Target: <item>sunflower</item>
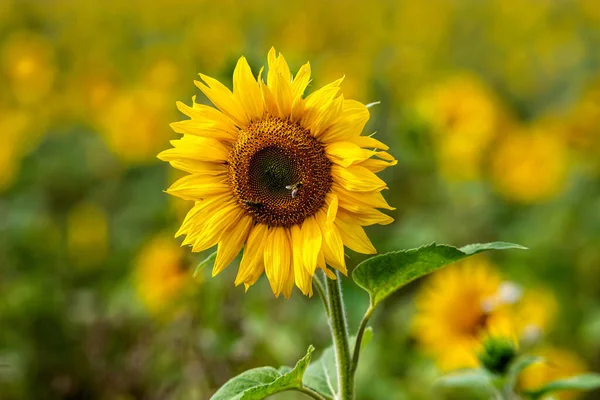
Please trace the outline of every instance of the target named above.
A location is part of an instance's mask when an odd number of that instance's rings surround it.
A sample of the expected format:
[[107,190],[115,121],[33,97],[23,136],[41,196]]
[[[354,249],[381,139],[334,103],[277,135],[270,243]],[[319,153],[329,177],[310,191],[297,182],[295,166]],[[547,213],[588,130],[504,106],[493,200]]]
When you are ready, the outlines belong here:
[[367,107],[358,101],[346,99],[340,93],[341,78],[303,97],[310,80],[310,64],[303,65],[294,78],[283,56],[271,49],[268,55],[268,73],[266,83],[262,80],[263,68],[255,78],[245,58],[240,57],[233,74],[233,92],[214,79],[202,74],[195,84],[217,108],[196,103],[193,97],[192,107],[178,102],[178,109],[190,119],[171,124],[175,132],[183,134],[182,139],[171,142],[174,147],[159,154],[160,159],[190,174],[172,184],[167,193],[195,202],[175,236],[186,235],[183,245],[189,245],[195,253],[218,245],[212,276],[224,270],[244,248],[235,284],[244,284],[247,290],[265,272],[274,295],[290,297],[294,284],[306,295],[312,295],[312,277],[318,267],[334,280],[336,275],[330,268],[347,275],[344,246],[361,253],[376,253],[362,226],[390,223],[394,220],[376,208],[391,209],[380,193],[387,186],[375,173],[396,163],[384,144],[370,136],[360,135],[370,115]]
[[460,368],[474,367],[479,364],[477,355],[482,349],[482,341],[488,337],[506,337],[516,341],[512,305],[520,299],[520,289],[512,283],[505,282],[488,261],[480,256],[472,259],[462,261],[456,266],[437,272],[426,282],[417,299],[417,311],[413,326],[416,337],[424,349],[434,357],[441,369],[448,371]]

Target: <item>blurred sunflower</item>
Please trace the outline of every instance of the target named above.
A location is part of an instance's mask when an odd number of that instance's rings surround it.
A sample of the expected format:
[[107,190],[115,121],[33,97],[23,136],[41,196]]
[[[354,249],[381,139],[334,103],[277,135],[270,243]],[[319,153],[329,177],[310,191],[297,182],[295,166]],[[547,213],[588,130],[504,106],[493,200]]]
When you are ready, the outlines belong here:
[[[575,353],[562,349],[550,347],[546,347],[539,350],[536,354],[544,359],[535,363],[528,367],[520,374],[519,383],[521,390],[526,391],[530,391],[538,389],[546,384],[556,380],[573,376],[578,375],[586,371],[585,363]],[[541,398],[544,399],[558,399],[565,400],[577,398],[580,392],[574,391],[560,391]]]
[[416,104],[417,113],[430,125],[440,169],[445,178],[456,181],[477,179],[481,176],[483,163],[488,148],[496,136],[501,125],[505,123],[505,116],[495,97],[482,81],[471,75],[461,74],[424,92],[419,98]]
[[477,353],[481,351],[481,340],[489,335],[504,336],[511,334],[511,321],[507,308],[502,305],[510,301],[509,296],[516,297],[517,293],[505,293],[503,301],[499,301],[499,292],[503,280],[486,258],[478,257],[473,259],[466,260],[453,267],[438,272],[428,279],[417,299],[417,313],[414,320],[414,331],[417,339],[426,350],[433,355],[441,369],[448,371],[465,367],[474,367],[478,365]]
[[184,287],[187,275],[182,267],[182,253],[179,247],[166,237],[158,236],[147,243],[142,249],[137,258],[134,279],[135,289],[141,301],[150,312],[158,316],[169,315],[168,311],[173,311],[172,307]]
[[491,156],[491,170],[493,183],[497,191],[509,199],[522,203],[531,204],[542,202],[558,195],[565,187],[567,179],[568,165],[568,157],[561,133],[550,131],[548,127],[542,125],[509,134],[504,136],[497,147],[495,147]]
[[374,174],[397,162],[386,151],[389,147],[369,136],[360,136],[369,116],[368,108],[360,102],[346,99],[339,92],[342,79],[326,85],[305,98],[303,94],[310,80],[310,64],[304,64],[293,79],[284,57],[272,48],[268,55],[269,70],[266,83],[262,79],[262,68],[256,80],[244,56],[239,59],[233,75],[233,92],[216,80],[201,74],[203,82],[194,82],[218,109],[193,102],[191,107],[178,103],[178,109],[192,119],[173,123],[172,128],[183,135],[183,139],[173,141],[174,148],[159,153],[159,158],[191,174],[174,183],[166,192],[195,202],[176,235],[187,235],[183,244],[192,246],[193,251],[201,251],[218,244],[218,254],[212,271],[214,276],[227,267],[244,246],[244,252],[235,284],[250,287],[265,272],[274,294],[290,297],[294,284],[306,295],[312,295],[312,276],[319,267],[332,279],[336,276],[326,264],[346,274],[344,245],[360,253],[376,253],[362,226],[390,223],[394,220],[376,208],[392,209],[380,193],[387,185]]

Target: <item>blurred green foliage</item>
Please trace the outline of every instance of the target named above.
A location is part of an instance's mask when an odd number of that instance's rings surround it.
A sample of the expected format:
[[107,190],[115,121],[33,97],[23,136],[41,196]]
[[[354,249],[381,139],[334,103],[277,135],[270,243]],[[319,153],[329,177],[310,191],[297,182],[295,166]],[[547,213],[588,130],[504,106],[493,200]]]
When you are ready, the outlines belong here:
[[[309,59],[313,69],[313,89],[345,74],[344,95],[368,103],[377,100],[368,128],[389,145],[399,164],[381,174],[391,188],[386,194],[397,222],[390,226],[368,228],[379,252],[418,246],[433,241],[457,245],[498,240],[521,243],[531,250],[493,255],[507,277],[525,286],[543,287],[555,293],[561,308],[548,342],[576,351],[591,370],[600,370],[600,2],[594,0],[553,0],[309,1],[295,3],[271,1],[45,1],[3,0],[0,4],[0,362],[0,398],[5,399],[206,399],[232,375],[255,366],[293,364],[311,343],[319,350],[328,346],[328,328],[318,300],[295,293],[289,301],[273,298],[264,280],[247,292],[233,286],[235,265],[213,280],[206,271],[193,280],[193,269],[207,254],[192,254],[169,239],[189,206],[162,193],[177,176],[154,157],[175,136],[167,125],[179,118],[174,101],[190,102],[195,74],[202,72],[230,83],[233,65],[244,54],[257,73],[271,45],[284,53],[293,70]],[[411,330],[416,282],[381,306],[373,320],[375,338],[364,354],[358,373],[360,399],[428,399],[438,370],[416,345]],[[350,324],[355,328],[368,301],[367,295],[347,279],[345,286]],[[364,258],[352,253],[350,266]],[[275,398],[297,398],[284,393]]]

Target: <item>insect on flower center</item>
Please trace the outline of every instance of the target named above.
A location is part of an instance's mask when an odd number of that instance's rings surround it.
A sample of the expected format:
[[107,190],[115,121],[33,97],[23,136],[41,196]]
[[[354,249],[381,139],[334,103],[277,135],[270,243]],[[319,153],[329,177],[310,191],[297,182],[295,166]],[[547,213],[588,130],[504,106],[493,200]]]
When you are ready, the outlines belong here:
[[325,203],[325,197],[331,186],[331,163],[326,156],[322,145],[307,130],[292,122],[275,117],[268,117],[262,120],[251,123],[240,135],[229,157],[229,178],[232,184],[233,190],[239,204],[258,223],[264,223],[270,226],[279,226],[288,227],[301,223],[308,217],[315,214]]

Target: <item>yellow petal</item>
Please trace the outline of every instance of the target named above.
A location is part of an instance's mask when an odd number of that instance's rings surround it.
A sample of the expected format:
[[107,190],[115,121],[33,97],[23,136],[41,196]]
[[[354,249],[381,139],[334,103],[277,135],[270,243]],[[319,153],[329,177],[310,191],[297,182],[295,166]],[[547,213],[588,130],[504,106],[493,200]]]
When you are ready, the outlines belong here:
[[262,224],[258,224],[251,229],[248,239],[244,248],[243,255],[235,282],[236,286],[242,283],[250,285],[254,284],[264,270],[264,255],[264,244],[269,231],[267,225]]
[[277,297],[282,292],[290,274],[291,260],[291,249],[287,229],[280,227],[270,228],[266,241],[264,251],[264,258],[265,272],[271,286],[273,292]]
[[344,215],[340,214],[334,223],[337,226],[345,246],[357,252],[365,254],[375,254],[377,252],[361,226],[351,220],[347,220]]
[[170,124],[170,127],[177,133],[216,139],[222,141],[234,142],[237,138],[237,135],[234,136],[231,132],[225,131],[219,128],[218,125],[211,121],[184,120],[176,122]]
[[310,82],[311,68],[308,62],[299,69],[298,73],[293,80],[291,87],[292,103],[292,108],[291,115],[290,119],[295,123],[299,118],[304,109],[304,104],[303,95],[309,82]]
[[305,247],[303,242],[303,238],[300,225],[293,225],[290,229],[292,252],[292,260],[294,275],[294,279],[297,287],[301,290],[304,295],[312,296],[312,277],[304,266],[302,256],[305,250]]
[[199,81],[193,81],[196,85],[223,114],[227,115],[238,127],[243,128],[247,126],[250,119],[231,91],[217,80],[202,74],[200,74],[201,79],[206,83],[206,85]]
[[311,129],[315,121],[321,114],[324,109],[328,109],[336,97],[340,89],[339,86],[343,80],[343,77],[325,86],[310,94],[304,101],[304,111],[300,121],[301,125],[307,129]]
[[314,216],[310,216],[303,221],[301,229],[301,241],[303,249],[302,252],[302,262],[308,273],[312,276],[314,273],[317,266],[319,251],[320,253],[322,242],[322,236],[320,228]]
[[370,117],[370,113],[365,105],[355,100],[344,100],[343,108],[339,115],[330,125],[320,138],[321,142],[328,143],[339,141],[354,140],[358,138]]
[[359,212],[366,208],[381,208],[391,210],[395,210],[395,208],[390,206],[386,201],[381,193],[382,192],[360,192],[348,191],[339,185],[334,183],[331,188],[332,192],[338,196],[340,206],[350,211]]
[[341,165],[343,167],[349,167],[349,166],[366,160],[371,157],[371,154],[362,149],[357,145],[351,142],[345,141],[336,141],[325,146],[325,151],[330,160],[337,164]]
[[207,221],[205,224],[200,225],[196,223],[192,229],[198,230],[198,234],[192,248],[192,252],[200,252],[216,245],[220,240],[224,231],[228,229],[228,227],[239,220],[243,212],[239,206],[233,202],[224,204],[221,209],[213,214]]
[[347,276],[347,270],[344,255],[343,240],[337,228],[333,223],[331,226],[327,223],[327,214],[323,211],[318,211],[316,215],[315,215],[321,229],[323,237],[323,241],[322,250],[326,263],[343,273]]
[[241,57],[238,62],[234,71],[233,79],[234,95],[238,102],[249,116],[250,120],[255,120],[261,118],[264,113],[264,104],[260,87],[253,75],[245,57]]
[[179,111],[194,120],[201,121],[209,121],[215,124],[220,129],[229,133],[234,136],[237,136],[238,129],[230,118],[215,108],[204,104],[199,104],[195,102],[196,96],[192,96],[192,107],[186,105],[185,103],[178,101],[176,105]]
[[345,168],[334,164],[331,170],[334,181],[344,188],[350,191],[363,192],[368,192],[379,191],[387,187],[385,182],[376,176],[373,172],[361,166],[355,165]]
[[188,159],[202,161],[222,163],[226,163],[230,152],[230,148],[220,141],[215,139],[186,135],[181,138],[182,139],[170,141],[174,148],[168,149],[160,153],[157,157],[163,161],[169,161],[180,159]]
[[342,206],[342,210],[339,210],[340,215],[347,215],[349,219],[351,219],[362,226],[368,226],[376,224],[387,225],[393,222],[394,220],[393,218],[373,208],[369,209],[362,209],[358,212],[348,211]]
[[252,223],[252,218],[243,214],[239,221],[233,222],[229,228],[229,229],[224,232],[218,246],[218,251],[212,273],[213,277],[219,273],[231,263],[239,253],[248,236]]
[[225,164],[201,161],[189,159],[177,159],[169,161],[170,165],[177,169],[193,174],[214,175],[223,175],[228,173],[228,168]]
[[389,162],[387,161],[370,158],[366,160],[357,165],[359,165],[366,168],[375,173],[377,173],[389,167],[395,165],[399,162],[396,160]]
[[178,180],[169,187],[166,191],[168,193],[187,200],[201,200],[205,198],[227,193],[231,191],[230,186],[226,181],[226,177],[206,175],[194,174],[192,175],[188,175]]
[[388,150],[390,146],[388,146],[376,139],[371,136],[360,136],[353,139],[353,142],[363,148],[377,149],[384,150]]

